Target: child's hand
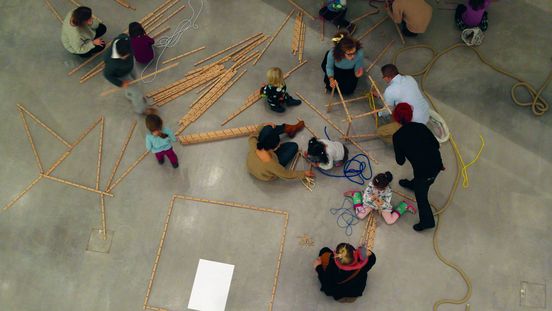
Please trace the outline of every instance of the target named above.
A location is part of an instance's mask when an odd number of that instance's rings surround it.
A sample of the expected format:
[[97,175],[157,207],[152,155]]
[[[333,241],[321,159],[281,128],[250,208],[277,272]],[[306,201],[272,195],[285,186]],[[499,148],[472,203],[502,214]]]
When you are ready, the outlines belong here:
[[335,88],[338,84],[338,82],[332,77],[329,78],[331,88]]
[[306,177],[314,178],[315,176],[314,172],[309,170],[306,170],[308,171],[304,171],[306,172],[304,173]]
[[155,136],[160,136],[161,135],[161,131],[159,130],[156,130],[152,131],[152,134]]
[[319,257],[317,258],[313,261],[313,267],[315,268],[322,264],[322,262],[320,258]]
[[363,75],[363,70],[364,72],[363,68],[360,68],[356,71],[355,75],[358,79],[359,78]]

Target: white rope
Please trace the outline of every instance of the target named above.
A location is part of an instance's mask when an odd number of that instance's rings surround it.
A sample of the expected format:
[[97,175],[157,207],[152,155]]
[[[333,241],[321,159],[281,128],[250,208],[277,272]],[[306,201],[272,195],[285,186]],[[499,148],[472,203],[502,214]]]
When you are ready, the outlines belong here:
[[[154,46],[158,48],[162,48],[158,56],[153,59],[144,68],[141,73],[141,78],[143,78],[145,72],[149,67],[149,66],[155,62],[155,71],[159,70],[158,69],[161,58],[167,48],[174,47],[178,44],[183,34],[191,28],[195,30],[200,29],[196,22],[200,15],[203,9],[204,5],[204,0],[201,0],[201,5],[196,15],[196,12],[191,3],[193,1],[188,0],[188,5],[192,11],[192,17],[182,20],[178,25],[175,31],[171,35],[162,37],[158,40]],[[156,73],[150,80],[142,80],[143,83],[150,83],[154,81],[157,75]]]

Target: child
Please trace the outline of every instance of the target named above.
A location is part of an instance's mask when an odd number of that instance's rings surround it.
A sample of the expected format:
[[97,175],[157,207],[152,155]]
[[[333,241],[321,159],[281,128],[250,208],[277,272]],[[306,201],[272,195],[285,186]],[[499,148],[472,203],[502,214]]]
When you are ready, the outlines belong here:
[[346,4],[346,0],[327,0],[326,5],[321,8],[319,12],[319,15],[326,20],[331,21],[334,25],[340,29],[346,29],[351,36],[356,29],[356,25],[347,21],[345,17],[347,10]]
[[348,149],[341,143],[323,139],[318,139],[314,137],[309,140],[308,149],[305,156],[313,165],[322,168],[320,169],[328,170],[332,169],[334,165],[337,167],[342,166],[348,159]]
[[148,64],[154,57],[154,52],[152,47],[155,41],[146,34],[141,24],[137,22],[133,22],[129,24],[129,34],[131,42],[131,45],[136,61],[142,64]]
[[490,0],[469,0],[467,5],[459,4],[456,9],[455,15],[455,19],[457,27],[462,31],[468,28],[479,27],[482,31],[486,31],[488,27],[488,23],[487,14],[486,10],[490,3]]
[[399,203],[394,209],[391,204],[392,191],[389,185],[393,178],[392,174],[388,171],[387,172],[378,174],[370,181],[364,192],[363,199],[363,205],[365,209],[369,208],[373,210],[381,211],[381,214],[387,224],[391,224],[395,223],[397,219],[407,211],[408,211],[414,214],[416,210],[413,206],[403,202]]
[[267,73],[267,77],[268,83],[260,89],[261,96],[266,98],[266,100],[271,110],[282,114],[285,110],[284,104],[288,106],[296,106],[301,104],[301,100],[294,99],[287,93],[282,71],[279,67],[274,67],[269,69]]
[[179,168],[178,159],[172,147],[171,142],[176,142],[176,138],[172,131],[168,128],[163,126],[163,121],[158,115],[152,114],[146,115],[146,126],[150,132],[150,133],[146,135],[146,147],[148,151],[154,153],[160,165],[164,164],[164,156],[166,155],[174,168]]

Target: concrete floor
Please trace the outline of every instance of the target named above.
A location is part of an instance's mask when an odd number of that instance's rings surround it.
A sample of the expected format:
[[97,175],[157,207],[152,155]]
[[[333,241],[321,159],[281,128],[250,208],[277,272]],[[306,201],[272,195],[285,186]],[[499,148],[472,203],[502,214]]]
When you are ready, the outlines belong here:
[[[411,228],[418,218],[408,215],[389,227],[379,220],[374,252],[378,257],[363,297],[353,304],[341,305],[321,293],[311,263],[320,248],[346,241],[357,244],[363,224],[356,225],[348,238],[328,209],[341,206],[343,190],[361,188],[346,181],[318,176],[315,191],[309,192],[298,182],[259,182],[245,171],[246,139],[240,139],[175,148],[181,162],[180,168],[159,167],[151,154],[116,189],[114,198],[106,198],[108,228],[114,237],[108,254],[86,250],[92,229],[100,226],[98,195],[49,181],[41,181],[0,218],[0,310],[141,310],[171,195],[178,193],[289,211],[289,221],[273,310],[430,310],[437,299],[462,297],[467,289],[458,274],[438,261],[432,249],[433,232],[415,233]],[[472,281],[471,310],[552,310],[552,208],[552,145],[549,135],[552,124],[552,112],[536,118],[529,109],[515,106],[509,95],[514,81],[483,66],[472,52],[462,48],[440,59],[425,84],[454,134],[465,161],[471,161],[479,148],[479,133],[486,139],[486,146],[478,162],[469,169],[470,187],[459,191],[443,218],[439,242],[444,255],[461,266]],[[97,95],[110,85],[99,76],[80,86],[77,75],[69,77],[65,74],[82,60],[66,54],[59,41],[59,24],[40,1],[3,0],[0,6],[0,54],[1,138],[0,198],[3,206],[37,176],[37,170],[15,103],[22,103],[69,142],[101,115],[106,117],[101,185],[103,189],[132,120],[138,119],[137,135],[130,143],[119,173],[143,152],[144,120],[135,116],[121,92],[104,98]],[[226,310],[266,310],[269,303],[283,220],[276,215],[178,200],[173,214],[150,303],[171,310],[185,310],[199,257],[236,265]],[[548,0],[494,2],[489,11],[490,26],[480,50],[496,64],[526,79],[538,89],[550,71],[552,3]],[[184,59],[178,67],[161,75],[145,89],[153,90],[182,77],[196,61],[258,31],[271,35],[292,7],[285,1],[217,1],[205,1],[205,9],[198,21],[199,29],[186,33],[178,46],[165,52],[167,58],[206,44],[206,51]],[[253,67],[200,119],[185,131],[191,133],[220,129],[219,123],[264,81],[266,68],[277,65],[285,71],[298,62],[290,53],[292,23],[288,23],[257,66]],[[320,108],[326,101],[319,64],[331,41],[319,42],[318,23],[309,21],[304,55],[310,62],[286,81],[291,92],[299,91]],[[98,131],[94,130],[57,170],[55,175],[92,186],[95,181]],[[108,26],[107,39],[115,36],[130,21],[140,19],[162,1],[131,1],[138,11],[129,11],[110,1],[85,1]],[[303,119],[320,134],[326,124],[304,105],[277,116],[258,103],[226,126],[233,127],[262,122],[295,122],[297,116]],[[428,32],[416,39],[408,39],[407,45],[425,43],[441,50],[459,41],[459,32],[454,29],[453,11],[436,9]],[[379,161],[373,171],[391,170],[396,178],[392,185],[399,191],[398,180],[410,176],[410,166],[396,166],[391,148],[376,140],[362,143]],[[455,173],[453,151],[447,143],[441,148],[447,168],[430,191],[430,199],[440,206],[447,198]],[[65,148],[31,121],[31,129],[44,163],[52,163]],[[388,21],[363,40],[367,64],[389,40],[398,38]],[[523,281],[545,285],[546,307],[534,308],[521,306],[520,288]],[[161,115],[173,129],[197,95],[193,92],[162,108]],[[430,59],[426,52],[414,51],[399,60],[400,70],[411,71],[421,68]],[[355,17],[369,9],[368,1],[350,1],[350,16]],[[314,247],[303,248],[297,237],[306,233],[314,239]],[[373,15],[359,23],[359,34],[381,17]],[[372,122],[357,122],[354,129],[359,134],[374,128]],[[539,305],[538,291],[529,288],[527,302]],[[382,86],[378,67],[392,59],[389,52],[372,72]],[[320,1],[301,1],[302,5],[314,14]],[[72,8],[68,1],[54,0],[60,13]],[[336,109],[331,118],[344,127],[342,109]],[[305,131],[294,140],[305,146],[310,135]],[[443,305],[439,310],[464,310],[464,305]],[[541,96],[552,101],[552,85]],[[361,103],[351,108],[356,112],[367,111]],[[356,95],[361,94],[368,88],[363,80]],[[431,2],[435,8],[448,4]]]

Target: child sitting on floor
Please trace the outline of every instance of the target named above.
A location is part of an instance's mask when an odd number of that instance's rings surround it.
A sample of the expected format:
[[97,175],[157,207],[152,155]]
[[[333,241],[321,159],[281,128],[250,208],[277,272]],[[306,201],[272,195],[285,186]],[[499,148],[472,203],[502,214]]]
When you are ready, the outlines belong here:
[[392,191],[389,185],[393,178],[392,173],[388,172],[378,174],[370,181],[364,192],[363,199],[363,206],[367,214],[372,210],[379,211],[387,224],[391,224],[395,223],[397,219],[407,211],[412,213],[416,213],[416,209],[411,205],[405,202],[401,202],[394,207],[391,205]]
[[141,24],[137,22],[133,22],[129,24],[129,33],[131,45],[133,52],[135,58],[138,63],[144,64],[148,64],[154,57],[154,52],[152,47],[155,41],[146,34]]
[[281,69],[277,67],[274,67],[269,69],[267,73],[267,77],[268,83],[261,88],[260,91],[262,97],[265,97],[270,109],[275,112],[282,113],[285,111],[284,105],[291,106],[296,106],[301,104],[301,100],[294,99],[287,93],[286,86],[284,81],[283,74]]
[[323,139],[318,139],[314,137],[309,140],[308,147],[305,157],[315,166],[325,170],[331,170],[334,166],[338,167],[343,165],[348,159],[348,149],[341,143]]

